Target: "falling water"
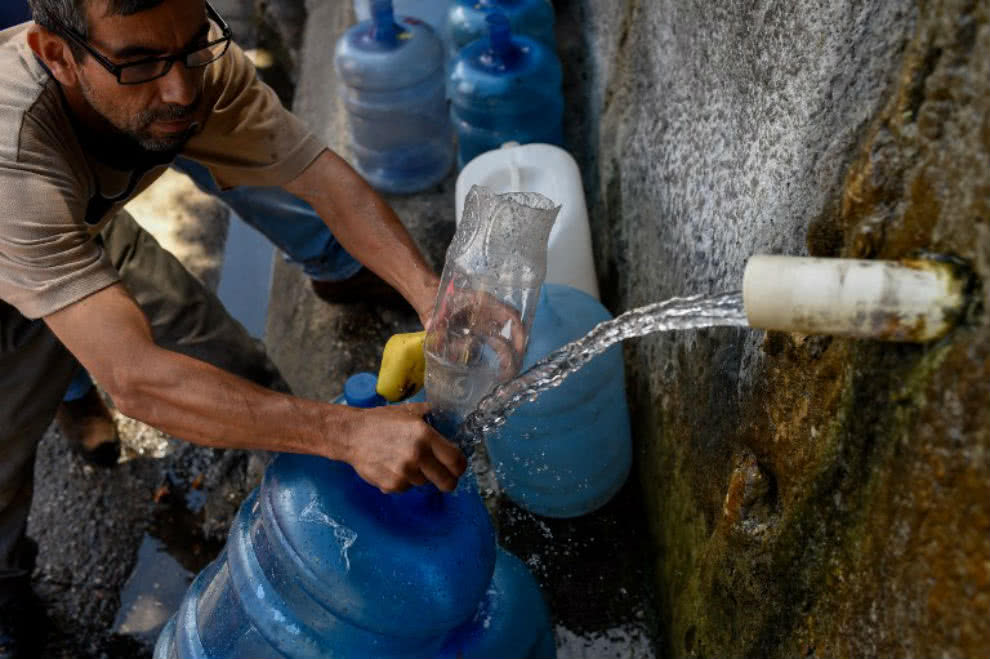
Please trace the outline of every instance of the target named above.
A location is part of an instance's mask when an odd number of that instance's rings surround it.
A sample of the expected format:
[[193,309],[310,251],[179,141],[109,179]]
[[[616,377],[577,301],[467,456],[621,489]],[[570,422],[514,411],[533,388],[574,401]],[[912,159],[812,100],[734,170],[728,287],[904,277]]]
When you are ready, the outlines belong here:
[[619,341],[663,331],[696,329],[720,326],[746,327],[747,323],[740,292],[709,296],[700,295],[671,299],[630,310],[616,318],[599,324],[585,335],[552,353],[515,378],[496,387],[480,401],[474,411],[468,415],[458,432],[458,443],[465,448],[476,446],[483,436],[498,428],[513,411],[524,402],[532,401],[543,392],[557,386],[593,358]]

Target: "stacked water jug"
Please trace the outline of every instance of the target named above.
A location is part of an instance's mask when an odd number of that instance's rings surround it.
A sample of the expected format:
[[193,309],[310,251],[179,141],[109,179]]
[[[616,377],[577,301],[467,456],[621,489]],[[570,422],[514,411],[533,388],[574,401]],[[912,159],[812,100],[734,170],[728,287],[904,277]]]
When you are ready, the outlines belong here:
[[552,47],[525,35],[513,33],[509,19],[501,12],[487,14],[488,38],[475,40],[461,49],[452,64],[448,82],[448,94],[451,104],[451,115],[458,137],[458,165],[462,167],[476,156],[510,141],[562,144],[563,97],[561,93],[562,75],[560,63]]
[[[423,190],[441,181],[451,166],[453,150],[452,129],[457,133],[459,168],[479,154],[508,142],[562,144],[563,99],[561,66],[555,51],[553,8],[547,0],[452,0],[448,7],[447,0],[397,0],[400,17],[395,16],[392,0],[355,1],[356,14],[369,17],[351,28],[338,42],[334,60],[341,83],[341,94],[349,117],[350,139],[356,169],[376,188],[389,193],[409,193]],[[450,104],[449,117],[444,93]],[[442,22],[440,33],[433,29]]]
[[412,193],[428,188],[444,179],[453,164],[453,139],[445,101],[444,50],[441,40],[429,25],[413,17],[394,17],[391,0],[372,0],[371,19],[351,27],[338,41],[335,53],[335,65],[341,82],[340,91],[349,118],[350,138],[355,168],[373,187],[388,193]]
[[[280,454],[267,469],[262,484],[242,504],[223,553],[195,579],[176,614],[161,633],[154,654],[155,659],[236,659],[245,657],[300,659],[371,657],[382,659],[554,659],[556,652],[547,607],[531,574],[518,559],[496,546],[493,527],[471,477],[463,477],[456,492],[444,495],[430,485],[387,496],[363,481],[349,465],[311,456]],[[347,381],[342,403],[365,408],[385,404],[375,393],[375,377],[360,373]]]

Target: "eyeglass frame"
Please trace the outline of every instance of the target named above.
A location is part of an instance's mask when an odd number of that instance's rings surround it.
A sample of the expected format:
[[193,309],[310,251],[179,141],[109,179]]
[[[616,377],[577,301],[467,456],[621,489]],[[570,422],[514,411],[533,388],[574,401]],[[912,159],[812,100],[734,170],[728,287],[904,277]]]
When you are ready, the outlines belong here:
[[[232,30],[220,15],[209,2],[205,2],[207,18],[214,20],[221,30],[222,36],[201,46],[192,47],[174,55],[167,55],[150,57],[125,64],[116,64],[89,44],[88,39],[72,28],[58,22],[55,23],[56,31],[68,37],[88,53],[110,73],[115,76],[119,85],[135,85],[144,84],[165,76],[169,73],[175,62],[180,61],[188,68],[202,68],[218,60],[226,54],[232,40]],[[157,61],[166,61],[167,65],[163,71],[154,77],[135,82],[122,82],[121,76],[122,71],[130,67],[142,66]],[[225,41],[224,50],[213,59],[195,67],[189,67],[184,60],[192,53],[207,49]]]

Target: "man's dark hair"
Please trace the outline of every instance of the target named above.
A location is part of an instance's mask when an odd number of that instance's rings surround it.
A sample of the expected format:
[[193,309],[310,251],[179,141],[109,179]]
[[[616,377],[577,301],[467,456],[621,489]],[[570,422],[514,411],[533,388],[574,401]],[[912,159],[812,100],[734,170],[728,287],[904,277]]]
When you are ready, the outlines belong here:
[[[74,30],[84,37],[88,37],[88,27],[86,19],[86,9],[90,3],[97,2],[105,4],[105,15],[129,15],[161,5],[164,0],[28,0],[35,22],[52,31],[57,31],[58,26],[64,26]],[[78,61],[85,54],[83,49],[70,40],[68,42],[74,56]]]

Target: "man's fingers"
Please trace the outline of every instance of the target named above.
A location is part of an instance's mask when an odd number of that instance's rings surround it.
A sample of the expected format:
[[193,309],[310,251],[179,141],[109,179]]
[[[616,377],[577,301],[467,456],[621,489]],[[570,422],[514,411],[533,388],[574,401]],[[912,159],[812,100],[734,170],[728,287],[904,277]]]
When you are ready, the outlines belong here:
[[433,455],[428,455],[421,461],[420,466],[422,473],[440,490],[449,492],[455,490],[457,483],[457,475],[453,473],[438,461]]
[[460,449],[454,444],[450,442],[437,432],[437,441],[433,442],[432,447],[432,453],[436,460],[448,471],[457,478],[463,473],[467,465],[467,461]]
[[423,473],[421,464],[408,464],[403,471],[404,478],[414,486],[420,486],[426,484],[426,479]]

